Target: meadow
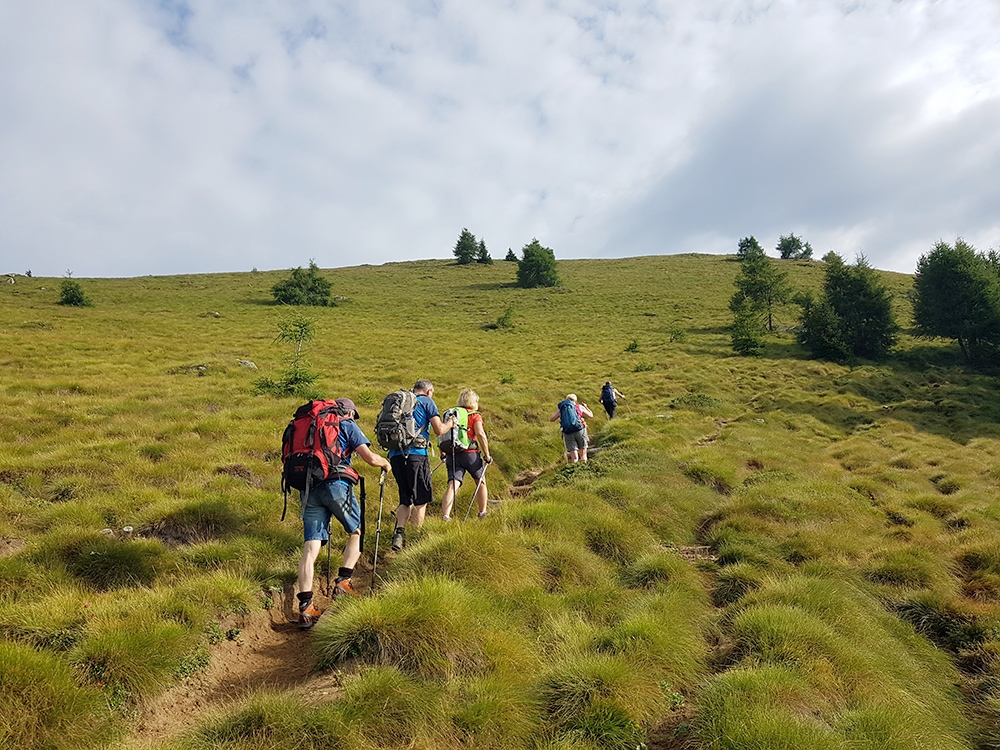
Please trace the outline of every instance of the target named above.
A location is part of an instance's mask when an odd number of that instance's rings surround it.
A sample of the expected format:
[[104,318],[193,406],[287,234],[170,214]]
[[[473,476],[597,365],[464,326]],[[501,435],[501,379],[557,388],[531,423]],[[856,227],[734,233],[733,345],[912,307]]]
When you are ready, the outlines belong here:
[[[27,748],[392,748],[879,748],[1000,748],[1000,394],[996,377],[963,369],[954,345],[909,336],[911,276],[884,272],[904,334],[890,359],[847,366],[808,359],[793,335],[796,307],[783,308],[761,358],[739,358],[730,350],[728,301],[739,264],[720,256],[681,255],[613,260],[559,261],[562,288],[514,288],[515,264],[482,266],[426,261],[325,270],[338,298],[336,307],[288,309],[272,304],[269,290],[287,271],[79,281],[94,307],[57,306],[59,279],[22,278],[0,289],[0,746]],[[478,390],[495,460],[487,475],[494,504],[484,522],[428,522],[399,555],[382,538],[375,594],[335,605],[310,633],[296,634],[318,673],[337,674],[337,689],[321,696],[264,686],[193,718],[193,726],[154,741],[135,736],[135,723],[159,696],[210,667],[231,623],[260,621],[294,582],[302,531],[293,511],[280,523],[280,434],[301,399],[253,395],[253,381],[280,372],[290,347],[274,340],[280,324],[298,313],[312,319],[318,333],[305,352],[321,393],[354,398],[369,438],[384,393],[429,377],[442,410],[467,386]],[[564,467],[561,438],[548,416],[571,390],[594,409],[591,462]],[[780,261],[798,291],[822,286],[821,261]],[[597,401],[607,378],[627,396],[616,420],[606,421]],[[378,475],[363,465],[370,496]],[[368,499],[369,531],[378,508]],[[446,479],[434,475],[437,499]]]

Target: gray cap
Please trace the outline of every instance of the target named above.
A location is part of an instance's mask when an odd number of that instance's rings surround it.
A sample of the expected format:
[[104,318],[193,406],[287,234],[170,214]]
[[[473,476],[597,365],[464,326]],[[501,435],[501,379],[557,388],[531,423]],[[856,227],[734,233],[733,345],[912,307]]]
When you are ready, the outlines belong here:
[[349,415],[354,419],[359,419],[360,416],[357,410],[355,403],[350,399],[345,397],[342,397],[335,400],[339,406],[348,411]]

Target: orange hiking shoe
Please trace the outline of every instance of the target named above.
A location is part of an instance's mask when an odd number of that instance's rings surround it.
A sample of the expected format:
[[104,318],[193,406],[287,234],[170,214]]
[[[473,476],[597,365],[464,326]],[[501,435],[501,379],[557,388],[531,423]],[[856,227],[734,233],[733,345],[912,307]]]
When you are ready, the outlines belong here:
[[300,609],[299,624],[300,629],[304,630],[309,629],[315,624],[322,615],[322,611],[314,606],[311,601],[305,608]]
[[336,580],[333,590],[332,596],[335,600],[347,596],[352,596],[356,597],[361,596],[353,589],[350,578],[345,578]]

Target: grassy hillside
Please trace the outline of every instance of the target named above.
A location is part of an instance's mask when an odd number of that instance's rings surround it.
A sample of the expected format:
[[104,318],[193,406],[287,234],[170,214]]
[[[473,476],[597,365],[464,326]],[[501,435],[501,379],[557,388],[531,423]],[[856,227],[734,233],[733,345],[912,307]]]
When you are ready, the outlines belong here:
[[[479,392],[496,463],[487,476],[498,505],[484,523],[429,523],[401,555],[379,551],[385,582],[374,596],[336,606],[302,639],[321,670],[339,670],[339,688],[319,697],[276,689],[256,691],[223,710],[196,716],[192,730],[154,743],[159,748],[447,747],[630,748],[994,748],[1000,746],[1000,397],[995,379],[959,369],[952,346],[904,337],[890,361],[850,368],[806,359],[789,331],[796,310],[786,310],[761,359],[733,357],[726,328],[736,262],[711,255],[560,262],[563,289],[520,290],[511,286],[516,266],[466,267],[431,261],[325,271],[341,299],[336,307],[305,310],[320,334],[306,352],[322,393],[355,398],[368,436],[383,394],[427,376],[443,409],[468,385]],[[0,289],[0,505],[0,743],[32,748],[140,746],[128,729],[162,691],[210,665],[226,622],[257,619],[293,581],[302,531],[294,516],[280,524],[278,447],[296,400],[250,395],[254,379],[279,372],[289,348],[274,341],[278,324],[293,312],[270,304],[269,288],[286,273],[80,280],[93,308],[58,307],[58,279],[21,279]],[[598,410],[599,388],[610,377],[629,400],[613,423],[599,415],[590,426],[599,451],[587,465],[562,467],[559,431],[547,418],[569,390]],[[798,290],[821,286],[821,262],[783,262]],[[886,273],[905,330],[910,276]],[[487,329],[512,306],[513,328]]]

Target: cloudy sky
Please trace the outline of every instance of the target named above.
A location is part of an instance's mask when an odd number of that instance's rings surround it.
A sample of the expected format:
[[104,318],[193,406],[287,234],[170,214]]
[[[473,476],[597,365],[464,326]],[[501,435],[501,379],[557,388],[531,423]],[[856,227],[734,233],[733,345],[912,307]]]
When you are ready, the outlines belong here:
[[485,240],[494,258],[537,238],[562,258],[734,252],[739,238],[753,234],[772,252],[779,235],[793,232],[810,241],[818,256],[832,249],[851,260],[862,251],[876,267],[908,272],[934,241],[962,236],[981,250],[1000,247],[1000,0],[47,0],[0,1],[0,271],[82,277],[282,269],[315,261],[322,267],[448,256],[463,226]]

